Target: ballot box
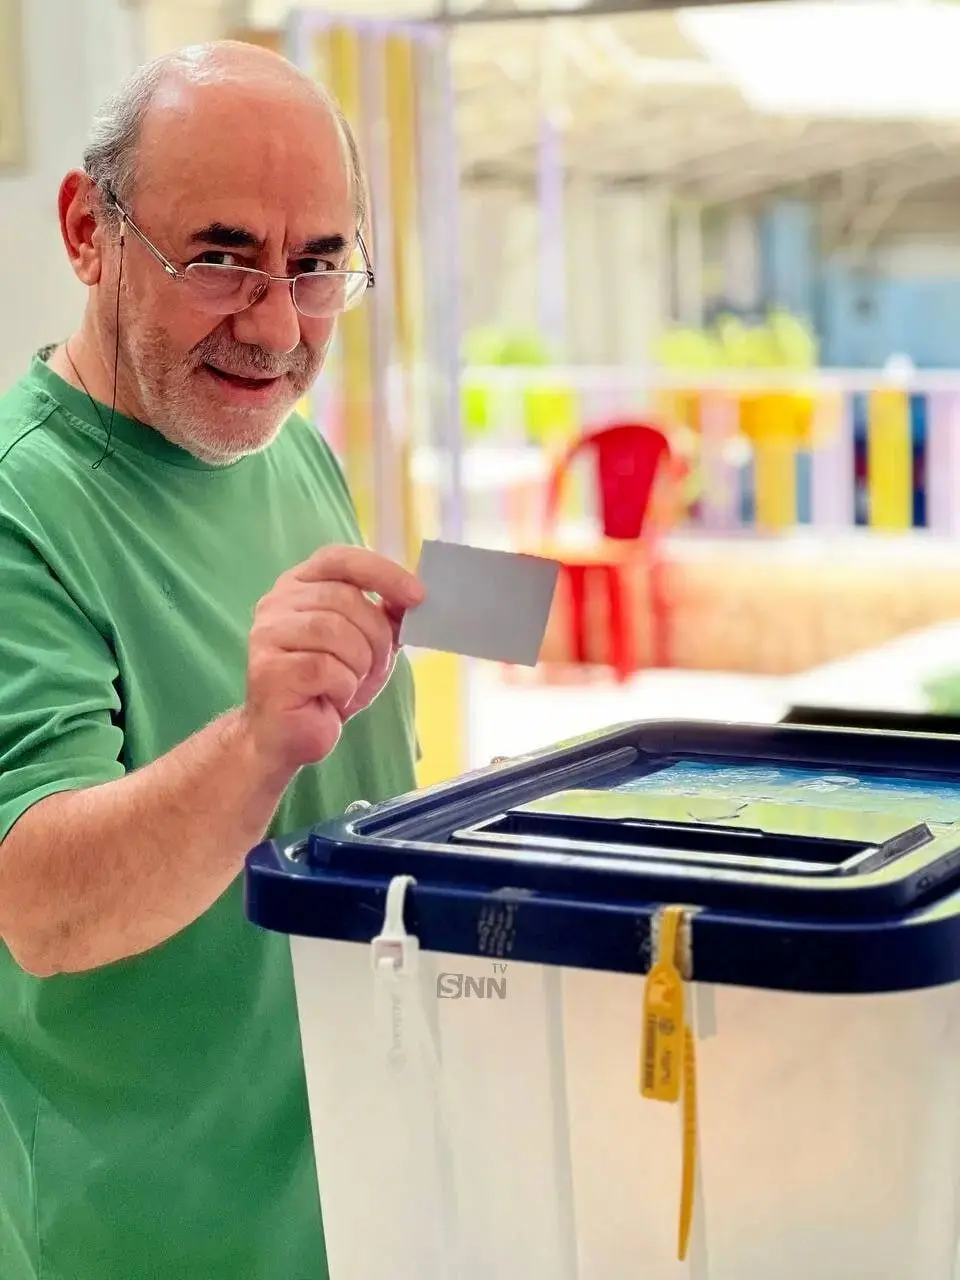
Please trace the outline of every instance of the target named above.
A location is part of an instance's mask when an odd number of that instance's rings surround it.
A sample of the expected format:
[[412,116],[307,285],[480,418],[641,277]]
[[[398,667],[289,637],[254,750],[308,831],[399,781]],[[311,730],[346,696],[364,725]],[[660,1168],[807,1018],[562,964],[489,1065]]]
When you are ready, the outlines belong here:
[[621,725],[371,807],[361,795],[341,818],[264,843],[246,859],[246,910],[253,924],[289,936],[331,1280],[944,1280],[954,1277],[960,1224],[960,740],[942,736],[790,725],[647,723]]

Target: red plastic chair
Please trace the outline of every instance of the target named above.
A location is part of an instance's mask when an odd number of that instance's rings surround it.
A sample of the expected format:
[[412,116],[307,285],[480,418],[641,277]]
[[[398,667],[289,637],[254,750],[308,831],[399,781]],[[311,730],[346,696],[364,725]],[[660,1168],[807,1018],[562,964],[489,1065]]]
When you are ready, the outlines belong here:
[[[675,475],[669,444],[663,432],[648,423],[620,421],[581,436],[556,463],[548,481],[545,515],[545,540],[552,544],[550,554],[561,562],[561,573],[569,587],[571,646],[575,662],[588,663],[586,604],[590,579],[600,579],[608,602],[610,626],[609,661],[619,681],[627,680],[640,666],[633,643],[626,598],[628,588],[628,572],[642,558],[646,563],[652,644],[652,666],[668,666],[667,608],[648,524],[655,484],[662,474]],[[592,454],[598,485],[603,544],[580,553],[557,548],[553,542],[563,491],[573,466],[585,454]]]

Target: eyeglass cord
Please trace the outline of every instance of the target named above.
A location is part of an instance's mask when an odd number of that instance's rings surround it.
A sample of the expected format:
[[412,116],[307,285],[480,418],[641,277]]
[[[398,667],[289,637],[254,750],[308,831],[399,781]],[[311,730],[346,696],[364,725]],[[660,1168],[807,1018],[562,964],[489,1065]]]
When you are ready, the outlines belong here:
[[115,342],[113,391],[109,423],[105,423],[96,400],[89,391],[69,350],[69,339],[64,346],[64,353],[69,364],[90,402],[106,436],[103,452],[91,468],[97,470],[110,454],[115,417],[118,386],[119,358],[119,342],[120,298],[122,281],[125,222],[121,217],[120,232],[120,246],[115,315]]

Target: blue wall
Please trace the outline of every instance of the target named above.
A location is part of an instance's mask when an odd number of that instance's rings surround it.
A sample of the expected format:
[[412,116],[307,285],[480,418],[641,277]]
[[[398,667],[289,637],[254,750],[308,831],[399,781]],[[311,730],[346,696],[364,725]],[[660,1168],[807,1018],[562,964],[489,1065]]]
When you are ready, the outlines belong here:
[[823,364],[836,367],[867,368],[882,366],[892,354],[907,354],[918,368],[960,368],[960,279],[895,276],[853,270],[821,261],[816,208],[807,202],[790,199],[771,204],[759,217],[759,233],[765,308],[777,304],[814,323],[820,337]]
[[907,354],[918,368],[960,368],[960,280],[948,279],[864,276],[838,268],[828,268],[822,273],[818,324],[822,337],[822,359],[828,365],[852,368],[878,367],[893,353]]
[[815,210],[807,203],[796,200],[784,200],[769,207],[762,213],[759,222],[761,272],[766,305],[784,307],[798,317],[808,321],[816,319],[816,282],[819,267]]

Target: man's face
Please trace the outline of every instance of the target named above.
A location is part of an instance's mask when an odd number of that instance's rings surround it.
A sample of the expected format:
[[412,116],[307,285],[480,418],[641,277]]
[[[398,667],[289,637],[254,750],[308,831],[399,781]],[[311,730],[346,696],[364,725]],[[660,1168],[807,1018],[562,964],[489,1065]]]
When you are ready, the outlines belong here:
[[[318,102],[263,99],[238,87],[194,87],[172,91],[150,111],[142,131],[138,183],[126,211],[144,234],[179,269],[193,262],[254,266],[276,276],[345,268],[356,237],[355,197],[343,142],[335,122]],[[276,283],[253,306],[227,317],[207,313],[187,285],[171,277],[128,227],[123,250],[119,321],[120,386],[124,408],[203,460],[225,463],[266,446],[318,375],[331,340],[335,318],[306,318],[295,309],[289,286]],[[107,338],[115,341],[119,241],[115,232],[105,239],[103,273],[97,293],[98,326]]]

